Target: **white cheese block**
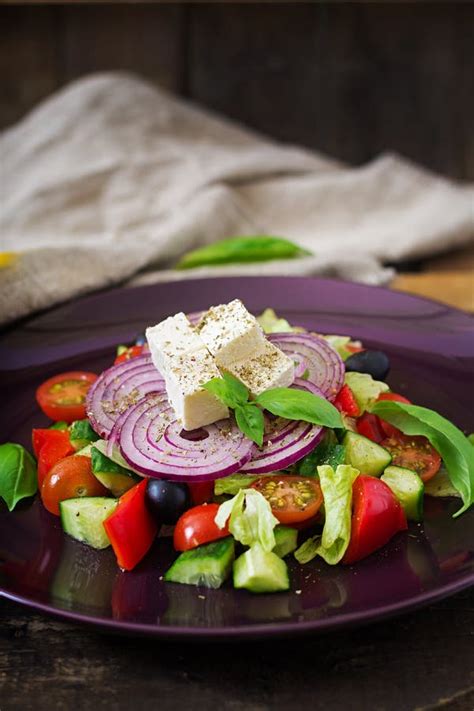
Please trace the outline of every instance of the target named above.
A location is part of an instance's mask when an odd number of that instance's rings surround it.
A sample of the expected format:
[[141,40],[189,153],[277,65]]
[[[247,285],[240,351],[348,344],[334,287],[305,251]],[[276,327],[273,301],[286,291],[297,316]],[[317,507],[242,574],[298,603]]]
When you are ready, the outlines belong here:
[[226,368],[232,363],[248,357],[257,350],[261,348],[265,342],[265,336],[255,317],[249,313],[243,304],[238,298],[229,303],[211,307],[204,315],[196,328],[197,331],[211,353],[215,358],[218,366]]
[[214,377],[220,377],[220,373],[212,356],[183,313],[179,313],[146,330],[146,335],[153,362],[165,379],[168,397],[178,419],[186,430],[196,429],[229,416],[228,408],[213,395],[202,388],[203,384]]
[[294,361],[285,354],[271,342],[266,341],[248,357],[228,364],[225,369],[245,384],[253,397],[269,389],[280,387],[288,387],[293,383],[295,366]]

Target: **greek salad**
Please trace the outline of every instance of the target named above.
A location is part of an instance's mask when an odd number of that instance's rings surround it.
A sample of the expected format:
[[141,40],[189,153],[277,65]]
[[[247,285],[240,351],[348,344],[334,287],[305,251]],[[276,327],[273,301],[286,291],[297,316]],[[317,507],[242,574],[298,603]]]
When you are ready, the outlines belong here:
[[387,380],[391,365],[385,353],[369,349],[349,336],[323,335],[292,325],[269,309],[255,318],[238,299],[198,313],[173,315],[151,327],[134,344],[118,347],[114,363],[100,375],[79,371],[61,373],[45,381],[36,391],[37,404],[52,422],[50,427],[32,429],[33,455],[17,443],[0,444],[0,494],[10,511],[22,499],[39,492],[43,506],[60,520],[64,533],[97,550],[112,546],[120,568],[131,572],[147,554],[160,531],[172,535],[176,558],[164,576],[166,582],[218,588],[230,578],[234,586],[257,594],[291,589],[286,557],[293,555],[302,566],[318,556],[330,565],[352,565],[378,550],[412,523],[422,522],[425,496],[450,496],[460,498],[459,516],[472,505],[474,494],[474,440],[436,412],[412,403],[406,396],[391,390]]

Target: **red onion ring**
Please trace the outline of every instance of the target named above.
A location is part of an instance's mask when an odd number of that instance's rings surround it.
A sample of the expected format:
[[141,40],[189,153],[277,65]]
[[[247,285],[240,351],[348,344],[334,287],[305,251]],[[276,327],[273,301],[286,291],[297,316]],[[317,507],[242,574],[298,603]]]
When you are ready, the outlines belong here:
[[189,433],[184,432],[181,437],[182,426],[176,419],[172,408],[161,392],[147,397],[128,410],[121,425],[119,444],[121,454],[133,469],[148,476],[185,481],[208,481],[237,472],[251,457],[255,445],[241,433],[233,420],[224,420],[201,428],[207,435],[204,440],[189,438]]
[[[266,424],[263,445],[260,450],[256,450],[252,459],[240,469],[243,473],[256,474],[263,474],[287,468],[313,450],[324,434],[324,430],[321,426],[301,421],[291,421],[281,418],[274,420],[265,415]],[[306,390],[324,398],[323,393],[315,386],[311,382],[297,378],[292,387]]]
[[268,335],[268,339],[296,362],[296,374],[304,374],[307,370],[308,374],[307,380],[315,385],[326,399],[333,401],[344,383],[344,363],[336,351],[329,345],[325,339],[310,333],[276,333]]
[[161,375],[152,363],[150,355],[146,354],[115,365],[104,371],[89,390],[86,400],[86,411],[90,422],[95,431],[102,437],[107,438],[119,416],[132,405],[139,402],[148,392],[165,391],[165,382]]

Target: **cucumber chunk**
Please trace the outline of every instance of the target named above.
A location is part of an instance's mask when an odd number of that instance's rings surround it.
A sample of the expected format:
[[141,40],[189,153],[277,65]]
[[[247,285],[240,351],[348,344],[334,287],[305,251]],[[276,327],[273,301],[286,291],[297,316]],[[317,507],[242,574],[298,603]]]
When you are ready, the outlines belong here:
[[135,485],[139,481],[139,477],[133,474],[131,471],[124,468],[107,457],[94,446],[91,447],[91,457],[92,471],[94,475],[105,487],[109,489],[114,496],[119,497]]
[[257,543],[244,553],[235,561],[233,571],[233,582],[235,588],[239,588],[246,589],[251,592],[260,593],[284,591],[289,589],[289,578],[286,563],[273,552],[269,552],[264,550],[261,545]]
[[235,543],[231,536],[181,553],[173,564],[164,575],[164,581],[192,585],[198,585],[210,588],[219,588],[230,574],[235,556]]
[[64,531],[72,537],[96,549],[102,549],[108,547],[110,543],[103,525],[104,520],[112,514],[118,502],[114,499],[103,497],[82,497],[62,501],[59,505],[61,524]]
[[349,464],[364,474],[372,476],[380,476],[392,460],[391,454],[385,449],[376,443],[363,436],[353,432],[347,432],[343,439],[343,443],[346,449],[346,464]]
[[282,559],[297,548],[297,541],[298,533],[297,529],[282,525],[277,525],[274,530],[274,534],[276,543],[272,552]]
[[390,488],[404,509],[407,519],[418,522],[422,520],[423,514],[423,506],[424,484],[420,477],[413,471],[408,469],[396,466],[389,466],[385,470],[381,478]]

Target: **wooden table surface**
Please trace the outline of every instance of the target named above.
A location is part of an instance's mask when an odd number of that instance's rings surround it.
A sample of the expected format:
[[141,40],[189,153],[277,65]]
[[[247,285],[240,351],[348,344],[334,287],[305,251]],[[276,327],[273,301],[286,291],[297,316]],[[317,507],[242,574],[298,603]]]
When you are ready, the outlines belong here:
[[[263,711],[270,709],[323,709],[331,711],[427,711],[431,709],[474,711],[474,588],[451,598],[398,618],[358,629],[296,640],[238,644],[170,643],[109,635],[79,626],[50,619],[0,599],[0,711],[56,709],[123,709],[198,710]],[[391,287],[432,297],[474,312],[474,249],[428,262],[420,273],[400,274]]]

